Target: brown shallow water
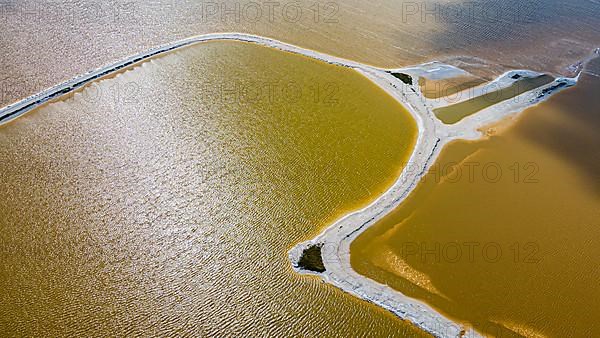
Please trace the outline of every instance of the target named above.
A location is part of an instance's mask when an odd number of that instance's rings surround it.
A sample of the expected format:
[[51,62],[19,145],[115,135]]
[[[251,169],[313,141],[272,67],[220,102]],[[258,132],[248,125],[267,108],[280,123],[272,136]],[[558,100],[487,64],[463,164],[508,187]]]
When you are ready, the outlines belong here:
[[600,118],[598,114],[600,83],[600,60],[591,63],[577,86],[554,96],[549,101],[528,110],[516,124],[485,140],[474,142],[455,142],[448,145],[426,177],[404,203],[352,243],[351,264],[358,272],[395,288],[408,295],[425,301],[458,321],[469,323],[484,333],[495,336],[540,335],[559,337],[590,337],[600,335],[598,316],[600,270],[597,258],[600,254],[600,167],[599,138]]
[[398,174],[414,142],[416,127],[410,115],[392,98],[354,71],[252,44],[219,41],[194,46],[145,63],[114,78],[95,83],[69,99],[42,107],[0,128],[0,331],[3,336],[141,335],[238,336],[423,336],[421,332],[380,308],[349,295],[313,277],[297,275],[291,268],[286,253],[292,246],[317,234],[323,227],[343,213],[359,207],[381,194]]
[[502,0],[450,1],[347,0],[343,1],[315,1],[311,0],[262,2],[230,0],[197,2],[188,0],[124,1],[67,0],[42,2],[35,0],[2,0],[0,4],[0,65],[0,107],[77,75],[158,45],[200,34],[233,31],[263,35],[319,51],[384,67],[395,67],[435,60],[443,60],[462,67],[488,78],[507,69],[531,69],[543,72],[566,72],[565,67],[586,56],[592,48],[600,46],[600,8],[596,0],[577,0],[571,1],[549,0],[511,1]]
[[547,75],[542,75],[534,78],[524,78],[516,81],[511,85],[505,88],[500,89],[492,84],[487,85],[484,90],[483,95],[471,98],[464,101],[439,108],[433,110],[437,118],[446,124],[453,124],[461,120],[465,117],[472,115],[486,108],[499,103],[516,97],[524,93],[552,82],[554,78]]

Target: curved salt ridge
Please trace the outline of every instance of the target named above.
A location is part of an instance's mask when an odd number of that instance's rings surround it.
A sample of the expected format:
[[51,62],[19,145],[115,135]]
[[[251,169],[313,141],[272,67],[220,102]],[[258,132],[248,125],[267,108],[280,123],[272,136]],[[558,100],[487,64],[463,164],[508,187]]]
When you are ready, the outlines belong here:
[[[403,319],[408,320],[436,337],[482,337],[473,329],[449,319],[423,302],[408,297],[386,285],[377,282],[355,272],[350,264],[350,243],[369,227],[395,208],[409,195],[440,153],[444,145],[453,140],[462,139],[474,140],[482,136],[478,129],[518,113],[550,97],[554,92],[576,85],[578,78],[558,78],[553,82],[487,108],[452,125],[445,125],[433,115],[431,102],[422,95],[418,86],[406,85],[381,69],[363,66],[356,69],[383,89],[406,107],[416,120],[418,127],[418,135],[414,150],[402,173],[389,190],[368,206],[360,210],[348,214],[332,224],[314,239],[298,244],[287,253],[295,270],[300,273],[319,275],[323,279],[347,292],[385,308]],[[326,271],[322,273],[316,273],[299,268],[298,262],[304,250],[313,245],[321,245],[322,258]],[[415,67],[393,70],[416,76]],[[515,73],[509,72],[500,77],[504,78]],[[413,83],[418,83],[418,79],[413,79]]]
[[10,121],[44,104],[61,96],[74,91],[84,86],[90,82],[104,77],[141,62],[152,57],[166,53],[179,48],[207,41],[220,40],[231,40],[255,43],[293,53],[300,54],[332,64],[359,69],[372,67],[326,54],[292,45],[268,38],[249,34],[237,33],[216,33],[196,36],[163,45],[129,57],[124,60],[100,68],[81,75],[26,98],[22,100],[4,107],[0,109],[0,125]]
[[288,253],[296,272],[316,274],[299,268],[297,263],[304,249],[311,245],[322,245],[322,256],[326,272],[319,274],[325,280],[352,294],[386,308],[403,319],[409,320],[422,329],[438,337],[480,337],[481,335],[472,329],[450,320],[423,302],[407,297],[388,286],[377,282],[359,274],[352,269],[350,262],[350,244],[360,234],[396,207],[409,195],[440,153],[444,145],[453,140],[462,139],[477,139],[482,136],[479,130],[485,126],[515,114],[548,98],[553,93],[576,84],[578,78],[559,78],[549,84],[540,87],[482,110],[453,125],[445,125],[434,116],[430,102],[421,95],[418,86],[407,86],[381,70],[375,69],[357,69],[407,107],[417,122],[419,131],[415,148],[406,166],[392,187],[370,205],[358,211],[349,214],[337,221],[314,239],[299,244]]
[[[480,336],[477,332],[452,321],[424,303],[408,297],[389,287],[362,276],[353,270],[350,263],[350,243],[367,228],[400,204],[415,187],[439,154],[445,144],[454,139],[475,139],[481,136],[477,129],[520,111],[549,97],[552,92],[574,85],[578,78],[570,79],[560,78],[549,84],[517,96],[518,100],[509,100],[483,110],[453,125],[444,125],[433,115],[431,103],[421,93],[418,85],[412,86],[407,85],[381,69],[263,37],[239,33],[220,33],[196,36],[161,46],[79,76],[8,106],[0,109],[0,125],[12,120],[43,104],[84,86],[90,82],[136,64],[146,59],[189,45],[212,40],[231,40],[251,42],[306,56],[333,64],[353,68],[375,83],[406,107],[418,124],[418,137],[409,161],[392,187],[370,205],[341,218],[314,239],[299,244],[289,251],[289,257],[296,272],[316,274],[299,268],[297,264],[303,250],[310,245],[322,244],[322,256],[326,271],[318,275],[326,281],[353,295],[381,306],[430,333],[438,337]],[[416,84],[420,75],[437,78],[443,78],[461,73],[460,69],[437,62],[395,70],[413,75]],[[565,85],[554,88],[561,83]]]

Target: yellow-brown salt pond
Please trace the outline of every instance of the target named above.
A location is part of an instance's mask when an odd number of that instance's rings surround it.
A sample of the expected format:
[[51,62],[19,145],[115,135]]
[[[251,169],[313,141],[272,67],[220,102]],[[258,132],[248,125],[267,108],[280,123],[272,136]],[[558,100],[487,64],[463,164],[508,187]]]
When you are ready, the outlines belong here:
[[416,336],[423,334],[381,308],[357,299],[318,279],[294,274],[286,254],[294,244],[312,237],[340,215],[363,206],[382,194],[398,175],[412,149],[416,133],[415,122],[399,103],[355,71],[249,43],[216,41],[186,48],[147,62],[116,77],[95,83],[68,99],[46,105],[0,128],[0,288],[0,331],[8,335],[46,336],[65,335],[234,335],[301,336],[349,336],[358,334]]

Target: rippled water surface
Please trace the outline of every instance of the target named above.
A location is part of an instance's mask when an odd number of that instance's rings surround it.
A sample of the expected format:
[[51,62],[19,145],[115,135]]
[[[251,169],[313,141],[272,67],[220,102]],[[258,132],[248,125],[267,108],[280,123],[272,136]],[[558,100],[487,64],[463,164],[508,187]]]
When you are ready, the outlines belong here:
[[600,122],[598,113],[600,84],[600,60],[595,60],[575,88],[562,92],[548,101],[527,111],[516,125],[486,140],[475,142],[454,142],[447,147],[424,180],[402,205],[352,243],[352,265],[359,272],[395,288],[410,296],[422,299],[457,320],[468,322],[487,334],[504,337],[513,336],[590,337],[599,335],[598,306],[600,299],[598,259],[600,252],[600,154],[598,149]]
[[[337,217],[378,197],[398,174],[413,142],[415,125],[403,108],[355,72],[249,44],[215,42],[181,50],[91,86],[66,100],[50,104],[0,128],[0,332],[10,335],[141,334],[222,335],[407,336],[422,334],[381,309],[347,295],[317,279],[293,274],[285,253],[294,244],[312,237]],[[354,243],[353,265],[362,273],[391,285],[491,334],[597,335],[598,273],[598,154],[598,78],[587,74],[580,85],[529,111],[516,126],[484,142],[452,144],[437,163],[462,162],[462,178],[455,182],[430,174],[407,203]],[[0,1],[0,107],[85,72],[161,44],[199,34],[235,31],[262,35],[342,57],[389,68],[441,59],[485,79],[513,67],[569,75],[576,67],[568,67],[600,45],[600,6],[596,0],[361,1],[276,1],[272,12],[266,4],[247,1],[200,2],[184,0],[133,1]],[[448,262],[453,252],[438,252],[441,262],[420,259],[421,242],[433,246],[432,240],[450,251],[455,241],[467,256],[465,243],[498,243],[503,253],[498,263]],[[489,162],[497,162],[504,174],[494,185],[482,179],[481,168]],[[475,182],[468,182],[469,162],[480,163]],[[536,184],[523,183],[536,167]],[[519,163],[519,179],[514,183],[514,166]],[[533,249],[539,261],[527,264]],[[598,65],[588,70],[598,75]]]
[[38,109],[0,128],[0,329],[3,335],[47,336],[68,335],[174,335],[343,336],[364,335],[390,336],[423,335],[387,312],[311,277],[293,273],[286,254],[294,244],[312,237],[336,217],[377,197],[397,176],[413,145],[416,127],[411,117],[398,103],[355,71],[253,44],[218,41],[190,47],[150,61],[110,79],[100,81],[69,98]]
[[0,5],[0,38],[0,65],[1,106],[37,92],[77,75],[158,45],[200,34],[233,31],[263,35],[323,52],[380,66],[395,67],[435,60],[444,60],[487,77],[510,68],[566,73],[565,67],[588,55],[592,48],[600,46],[600,6],[597,0],[487,0],[419,1],[373,0],[315,1],[311,0],[258,2],[245,0],[203,1],[178,0],[128,1],[78,1],[1,0]]

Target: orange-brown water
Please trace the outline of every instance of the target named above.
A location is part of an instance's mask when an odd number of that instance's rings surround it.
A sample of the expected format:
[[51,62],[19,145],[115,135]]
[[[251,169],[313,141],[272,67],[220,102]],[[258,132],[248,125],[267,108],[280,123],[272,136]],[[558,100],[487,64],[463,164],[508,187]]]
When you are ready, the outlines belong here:
[[600,118],[598,114],[600,83],[600,59],[591,63],[578,85],[527,111],[515,125],[485,140],[476,142],[455,142],[447,146],[425,178],[403,204],[352,243],[351,264],[358,272],[395,288],[409,296],[421,299],[458,321],[469,323],[486,334],[505,337],[515,335],[565,337],[596,336],[600,334],[597,309],[600,299],[598,257],[600,253],[600,167],[599,138]]

